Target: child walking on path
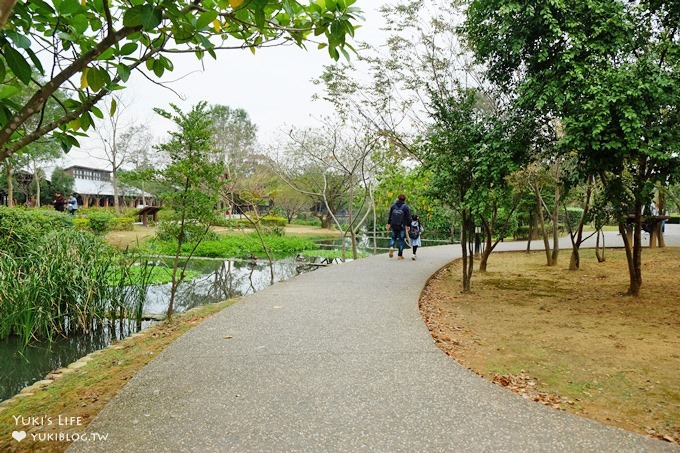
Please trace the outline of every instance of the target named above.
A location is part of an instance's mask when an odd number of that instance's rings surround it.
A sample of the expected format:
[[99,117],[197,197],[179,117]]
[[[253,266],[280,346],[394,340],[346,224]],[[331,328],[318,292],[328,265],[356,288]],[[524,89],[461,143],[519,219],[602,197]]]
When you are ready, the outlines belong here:
[[417,249],[421,244],[421,235],[424,230],[421,223],[420,223],[418,215],[412,215],[412,219],[409,232],[409,237],[412,249],[412,260],[416,260],[416,255]]

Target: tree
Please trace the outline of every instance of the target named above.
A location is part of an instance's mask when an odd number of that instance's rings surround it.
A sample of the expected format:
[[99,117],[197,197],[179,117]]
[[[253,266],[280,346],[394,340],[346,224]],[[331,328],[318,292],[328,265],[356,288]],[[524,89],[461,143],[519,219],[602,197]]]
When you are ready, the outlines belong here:
[[133,155],[138,148],[144,145],[139,142],[148,138],[148,133],[145,126],[141,124],[135,125],[126,125],[123,121],[125,107],[120,97],[113,95],[108,109],[111,114],[102,119],[96,131],[101,143],[104,157],[90,156],[106,161],[111,168],[111,181],[113,189],[114,207],[116,212],[120,213],[120,189],[119,172],[124,165],[133,159]]
[[209,113],[212,123],[214,143],[218,152],[215,157],[225,165],[229,185],[224,192],[223,197],[229,211],[236,205],[240,192],[249,191],[242,185],[247,184],[247,179],[253,174],[254,168],[253,162],[255,151],[257,126],[251,121],[247,112],[243,109],[220,105],[215,105],[210,108]]
[[277,209],[281,211],[286,218],[289,224],[302,212],[309,207],[311,201],[309,196],[298,191],[286,184],[281,184],[280,187],[275,188],[274,193],[274,202]]
[[461,220],[461,244],[463,268],[462,273],[463,291],[470,291],[474,258],[472,244],[474,232],[474,222],[471,196],[474,185],[475,169],[475,158],[488,128],[482,116],[476,115],[477,95],[474,90],[460,90],[457,96],[453,95],[435,101],[434,124],[422,146],[420,155],[425,165],[433,174],[432,191],[440,200],[459,212]]
[[51,176],[50,187],[50,198],[54,196],[57,193],[61,193],[65,195],[73,192],[74,183],[75,181],[73,177],[67,173],[60,167],[56,167],[53,171]]
[[[215,150],[212,140],[212,130],[206,102],[195,105],[188,114],[183,112],[176,106],[171,104],[172,112],[156,109],[156,112],[175,123],[179,130],[170,132],[170,140],[158,146],[158,150],[167,153],[170,163],[157,173],[157,179],[169,189],[162,195],[166,206],[172,209],[173,217],[168,228],[177,243],[176,251],[173,262],[171,293],[167,314],[168,318],[172,317],[175,297],[180,283],[184,280],[186,268],[197,247],[206,236],[215,218],[216,208],[220,191],[225,182],[224,175],[224,166],[220,163],[213,163]],[[188,255],[182,258],[184,243],[190,243]]]
[[[327,47],[330,56],[335,59],[353,49],[345,37],[354,35],[354,22],[360,10],[352,6],[356,0],[313,2],[306,6],[294,0],[218,0],[214,1],[164,0],[139,0],[132,2],[117,0],[67,0],[50,3],[40,0],[17,3],[9,20],[0,33],[0,82],[3,88],[0,106],[0,162],[40,137],[50,134],[60,143],[65,151],[78,144],[77,138],[93,125],[93,115],[102,119],[104,113],[95,106],[104,97],[123,86],[133,71],[147,70],[159,78],[175,68],[170,56],[175,53],[191,53],[201,59],[207,54],[215,58],[219,49],[250,49],[292,43],[301,47],[321,36],[320,47]],[[40,120],[34,129],[27,126],[32,117],[42,118],[43,107],[61,87],[68,87],[72,93],[71,98],[61,104],[61,115]],[[26,102],[18,101],[23,88],[34,81],[38,86]],[[47,80],[34,79],[34,70]]]
[[[654,185],[659,181],[668,186],[677,176],[680,160],[680,108],[680,28],[680,10],[669,0],[635,2],[602,0],[540,1],[530,7],[508,0],[474,0],[470,5],[463,31],[478,60],[486,64],[489,79],[511,93],[518,104],[547,118],[560,118],[565,131],[560,140],[563,152],[577,152],[580,169],[585,173],[597,175],[614,205],[627,254],[629,275],[629,294],[638,296],[642,284],[641,251],[642,208],[651,200]],[[625,234],[627,221],[632,222],[634,231],[632,245]]]
[[[359,126],[340,124],[316,130],[291,131],[288,147],[293,163],[288,165],[278,164],[278,171],[284,181],[296,190],[311,197],[317,202],[317,215],[322,221],[331,219],[339,231],[343,231],[343,237],[350,236],[353,258],[358,259],[357,234],[369,215],[374,209],[374,201],[373,192],[375,184],[374,171],[377,165],[371,158],[380,145],[380,139],[369,134]],[[345,260],[345,245],[343,240],[342,257]],[[340,216],[342,210],[345,218],[341,221]]]

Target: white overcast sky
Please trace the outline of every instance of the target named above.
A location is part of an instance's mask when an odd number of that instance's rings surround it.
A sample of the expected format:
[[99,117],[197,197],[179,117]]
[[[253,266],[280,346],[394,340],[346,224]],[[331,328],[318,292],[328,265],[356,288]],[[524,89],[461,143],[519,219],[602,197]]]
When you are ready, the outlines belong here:
[[[258,128],[258,139],[264,146],[274,141],[278,131],[285,130],[293,126],[301,127],[318,125],[320,116],[333,114],[331,107],[322,101],[313,101],[312,96],[319,89],[310,82],[321,75],[324,66],[333,63],[326,49],[318,50],[315,45],[310,45],[306,50],[291,46],[258,49],[254,55],[248,50],[219,51],[217,61],[207,55],[201,63],[192,55],[182,55],[173,59],[175,70],[164,77],[163,82],[178,80],[169,84],[182,98],[140,76],[132,77],[122,94],[123,102],[128,105],[123,121],[147,124],[156,142],[161,141],[170,127],[174,124],[151,111],[155,107],[168,108],[171,102],[187,111],[195,104],[204,100],[210,103],[245,109]],[[384,43],[384,20],[377,10],[384,2],[377,0],[358,0],[355,5],[363,10],[365,20],[356,32],[354,42],[363,41],[376,45]],[[74,148],[60,162],[61,166],[81,165],[108,168],[105,161],[93,159],[91,155],[102,155],[102,146],[98,138],[82,139],[80,149]]]

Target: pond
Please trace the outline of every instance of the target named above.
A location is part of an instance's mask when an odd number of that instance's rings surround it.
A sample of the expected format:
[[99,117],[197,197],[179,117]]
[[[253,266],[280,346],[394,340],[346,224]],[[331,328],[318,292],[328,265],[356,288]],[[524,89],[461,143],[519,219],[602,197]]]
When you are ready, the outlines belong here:
[[[90,353],[103,348],[149,326],[152,322],[144,321],[140,327],[133,321],[118,321],[86,334],[57,339],[51,344],[38,344],[23,348],[17,338],[12,337],[0,342],[0,401],[7,399],[34,382],[43,379],[49,372],[69,364]],[[200,276],[180,285],[176,299],[175,312],[181,313],[195,307],[253,293],[267,287],[272,283],[269,263],[265,261],[219,260],[201,260],[193,260],[188,268],[200,272]],[[272,266],[275,282],[289,279],[301,273],[311,271],[318,268],[320,259],[308,258],[302,261],[292,257],[275,261]],[[143,313],[151,315],[165,314],[170,294],[170,284],[149,286]]]

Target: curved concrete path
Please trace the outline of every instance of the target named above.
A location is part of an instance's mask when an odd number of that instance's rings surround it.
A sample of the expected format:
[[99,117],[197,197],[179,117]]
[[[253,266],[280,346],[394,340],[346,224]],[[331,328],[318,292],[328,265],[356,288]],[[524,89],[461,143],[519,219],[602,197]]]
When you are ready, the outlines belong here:
[[[461,253],[459,246],[423,247],[418,261],[398,261],[381,255],[323,269],[300,276],[247,297],[188,332],[135,376],[90,425],[88,431],[108,434],[108,441],[73,444],[69,451],[144,452],[210,451],[215,452],[348,452],[359,451],[394,452],[581,452],[680,451],[678,447],[532,403],[479,377],[454,362],[435,346],[417,308],[419,294],[429,276]],[[503,244],[503,248],[524,248],[526,244]]]

